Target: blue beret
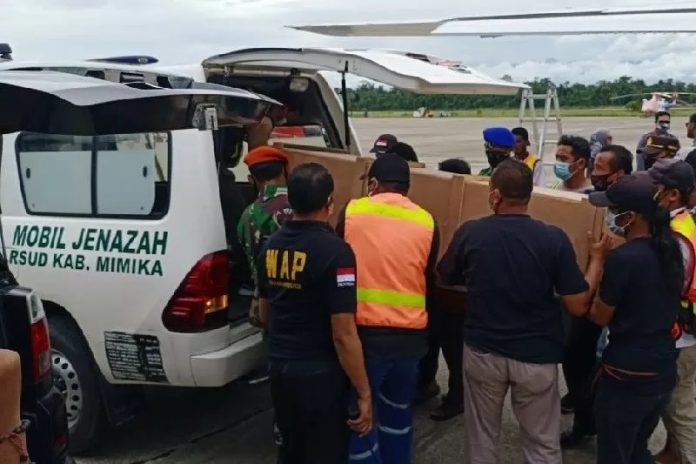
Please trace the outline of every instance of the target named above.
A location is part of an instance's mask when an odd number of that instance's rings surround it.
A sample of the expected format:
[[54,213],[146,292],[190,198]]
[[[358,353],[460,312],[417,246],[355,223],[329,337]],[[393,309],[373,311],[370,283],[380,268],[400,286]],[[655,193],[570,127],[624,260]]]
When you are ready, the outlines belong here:
[[509,129],[501,127],[494,127],[483,130],[483,135],[484,141],[500,147],[513,147],[515,144],[515,137]]

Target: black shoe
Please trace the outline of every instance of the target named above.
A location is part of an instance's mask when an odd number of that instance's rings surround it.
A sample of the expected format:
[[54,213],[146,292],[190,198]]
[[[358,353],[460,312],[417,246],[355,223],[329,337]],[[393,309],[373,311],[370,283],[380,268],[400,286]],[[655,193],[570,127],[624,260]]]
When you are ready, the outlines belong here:
[[564,414],[570,414],[574,413],[575,409],[575,406],[573,398],[571,397],[569,393],[562,397],[561,402],[561,413]]
[[432,420],[440,422],[449,420],[459,415],[463,414],[464,409],[462,404],[455,404],[443,402],[443,404],[431,412],[430,417]]
[[582,445],[589,439],[595,436],[597,434],[592,431],[583,431],[575,429],[570,430],[566,431],[561,434],[560,442],[561,448],[566,449],[576,448]]
[[434,380],[421,387],[417,393],[414,404],[422,404],[439,395],[441,390],[438,384]]

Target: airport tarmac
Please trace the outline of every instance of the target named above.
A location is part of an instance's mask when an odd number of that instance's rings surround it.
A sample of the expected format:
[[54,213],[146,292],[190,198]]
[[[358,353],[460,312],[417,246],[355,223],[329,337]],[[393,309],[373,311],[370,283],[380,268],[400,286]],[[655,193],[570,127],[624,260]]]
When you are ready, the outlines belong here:
[[[275,464],[275,449],[272,442],[272,412],[268,386],[250,386],[242,381],[217,389],[153,389],[148,391],[146,408],[135,421],[108,433],[104,444],[88,457],[78,458],[78,464],[208,463]],[[434,167],[438,161],[451,157],[461,157],[471,162],[474,168],[484,167],[485,159],[482,148],[481,133],[486,126],[516,127],[519,121],[512,119],[354,119],[364,154],[368,151],[378,134],[391,133],[414,146],[422,161]],[[434,400],[416,409],[415,432],[415,464],[448,463],[467,463],[463,450],[464,431],[462,416],[444,423],[430,421],[427,414],[438,403]],[[564,133],[588,136],[598,128],[608,128],[613,132],[616,143],[623,144],[633,150],[642,133],[653,129],[652,118],[569,118],[563,120]],[[515,464],[523,461],[517,425],[508,401],[504,411],[500,451],[500,464]],[[590,441],[584,448],[563,453],[566,464],[589,464],[595,461],[594,444]],[[664,443],[664,429],[660,426],[650,442],[654,452]],[[684,118],[673,120],[673,128],[685,144]],[[447,384],[447,368],[442,360],[437,382],[444,388]],[[546,151],[546,162],[553,159],[554,147],[550,145]],[[564,427],[570,426],[571,416],[563,416]],[[550,132],[550,139],[555,140],[558,134]]]
[[[353,122],[363,152],[369,151],[379,134],[388,133],[393,134],[401,141],[412,144],[421,161],[434,168],[440,160],[454,157],[459,157],[469,161],[475,172],[487,165],[483,151],[482,132],[486,127],[499,126],[511,128],[520,126],[518,119],[506,118],[495,119],[481,118],[430,118],[426,119],[406,118],[354,118]],[[615,143],[623,145],[634,151],[641,136],[654,128],[654,119],[645,117],[625,118],[599,118],[583,117],[561,119],[563,134],[579,135],[588,138],[597,129],[603,128],[611,131]],[[553,162],[558,134],[555,121],[547,124],[547,139],[552,143],[544,147],[544,162]],[[685,124],[688,118],[675,118],[672,122],[672,133],[679,137],[683,147],[692,143],[686,136]],[[532,138],[532,123],[523,123],[522,126],[527,128]],[[536,144],[531,147],[536,152]],[[537,125],[541,132],[541,123]]]

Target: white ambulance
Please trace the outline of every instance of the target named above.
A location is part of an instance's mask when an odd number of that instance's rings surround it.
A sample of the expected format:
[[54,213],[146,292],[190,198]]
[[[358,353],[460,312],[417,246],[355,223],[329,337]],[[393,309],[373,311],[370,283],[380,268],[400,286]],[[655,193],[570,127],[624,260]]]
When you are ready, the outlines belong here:
[[[177,111],[148,126],[153,111],[143,99],[142,110],[125,116],[105,108],[95,109],[93,117],[109,122],[112,130],[88,137],[61,133],[59,120],[48,131],[40,129],[46,116],[40,112],[28,113],[39,129],[4,135],[1,143],[0,188],[3,234],[10,268],[24,285],[32,287],[42,296],[50,325],[55,377],[67,399],[73,451],[81,451],[93,446],[106,423],[121,423],[136,409],[132,386],[148,384],[215,388],[238,378],[261,364],[264,354],[260,332],[246,321],[251,287],[245,260],[237,251],[235,227],[242,210],[255,196],[239,160],[244,151],[245,124],[255,122],[249,115],[259,103],[250,97],[246,106],[241,98],[225,110],[237,124],[213,132],[188,128]],[[341,100],[321,71],[343,73],[343,97],[347,72],[400,88],[425,93],[514,94],[523,86],[489,77],[462,66],[439,66],[438,60],[424,55],[381,51],[306,49],[254,49],[213,56],[196,65],[169,68],[125,65],[105,62],[44,63],[9,62],[0,64],[1,70],[58,71],[127,84],[131,87],[218,90],[223,86],[238,88],[282,102],[288,109],[285,127],[304,127],[300,130],[276,130],[276,136],[302,144],[305,135],[312,144],[362,153]],[[122,130],[138,124],[147,131]]]

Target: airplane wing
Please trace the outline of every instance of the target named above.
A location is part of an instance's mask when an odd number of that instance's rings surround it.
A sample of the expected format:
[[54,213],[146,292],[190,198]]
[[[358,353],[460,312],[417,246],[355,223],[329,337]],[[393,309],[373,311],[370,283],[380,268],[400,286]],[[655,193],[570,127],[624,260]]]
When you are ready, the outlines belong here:
[[510,35],[569,35],[592,34],[647,33],[684,33],[696,32],[696,7],[681,7],[663,8],[647,7],[643,8],[622,9],[612,8],[603,9],[552,11],[547,12],[461,17],[433,21],[351,24],[288,26],[298,30],[333,36],[361,36],[365,37],[408,36],[433,36],[464,35],[486,37],[496,37]]

